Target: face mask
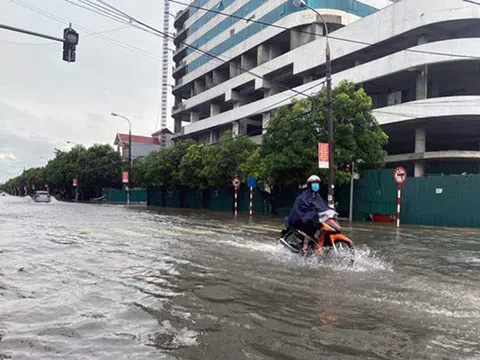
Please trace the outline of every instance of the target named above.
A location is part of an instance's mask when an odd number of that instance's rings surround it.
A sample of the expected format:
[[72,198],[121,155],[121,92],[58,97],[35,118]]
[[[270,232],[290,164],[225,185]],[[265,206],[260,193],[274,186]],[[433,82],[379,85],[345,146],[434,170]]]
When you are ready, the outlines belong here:
[[318,192],[320,188],[320,185],[318,183],[314,183],[313,185],[312,183],[312,189],[314,192]]

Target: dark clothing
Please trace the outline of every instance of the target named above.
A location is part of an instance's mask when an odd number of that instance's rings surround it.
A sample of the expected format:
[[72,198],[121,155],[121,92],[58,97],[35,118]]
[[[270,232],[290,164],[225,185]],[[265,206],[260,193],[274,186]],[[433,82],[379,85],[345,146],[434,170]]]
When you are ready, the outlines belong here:
[[288,218],[288,224],[289,226],[304,232],[309,236],[314,237],[316,230],[314,223],[319,213],[331,209],[319,194],[308,189],[298,196]]

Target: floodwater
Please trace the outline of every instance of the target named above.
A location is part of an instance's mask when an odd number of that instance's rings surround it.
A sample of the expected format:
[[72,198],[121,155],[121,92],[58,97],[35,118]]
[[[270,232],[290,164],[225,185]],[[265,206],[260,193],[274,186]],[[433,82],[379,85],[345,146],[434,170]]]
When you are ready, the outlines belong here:
[[137,207],[58,203],[36,204],[27,198],[0,197],[0,359],[358,359],[480,359],[480,231],[405,227],[398,233],[390,226],[373,226],[365,224],[345,229],[358,245],[358,261],[354,267],[329,266],[298,258],[278,245],[276,236],[282,222],[278,219],[234,220],[229,216],[190,212],[155,211]]

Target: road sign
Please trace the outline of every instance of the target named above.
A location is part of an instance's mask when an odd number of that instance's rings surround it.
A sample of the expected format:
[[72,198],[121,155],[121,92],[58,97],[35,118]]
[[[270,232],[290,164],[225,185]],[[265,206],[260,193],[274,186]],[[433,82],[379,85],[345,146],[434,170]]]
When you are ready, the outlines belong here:
[[232,181],[232,185],[236,188],[238,189],[240,187],[241,183],[239,179],[237,178],[239,177],[235,177]]
[[248,180],[248,187],[253,188],[255,188],[257,183],[257,179],[254,177],[249,177]]
[[328,143],[319,143],[318,146],[318,162],[319,168],[324,169],[328,169],[329,167],[329,147]]
[[76,187],[78,182],[78,181],[75,177],[73,180],[73,186]]
[[124,171],[123,173],[122,171],[122,182],[124,183],[128,183],[129,181],[129,175],[128,171]]
[[402,185],[406,180],[407,176],[406,170],[402,167],[396,167],[393,174],[394,180],[398,185]]

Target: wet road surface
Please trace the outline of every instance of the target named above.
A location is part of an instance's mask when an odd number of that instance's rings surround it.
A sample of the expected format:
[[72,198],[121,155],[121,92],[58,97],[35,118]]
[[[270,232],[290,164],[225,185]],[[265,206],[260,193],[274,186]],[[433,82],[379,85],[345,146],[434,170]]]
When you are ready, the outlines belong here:
[[157,211],[117,206],[58,203],[36,204],[25,198],[0,197],[0,359],[376,359],[480,359],[480,232],[473,230],[452,230],[428,228],[404,228],[398,233],[389,226],[359,225],[346,231],[356,241],[358,258],[355,267],[328,266],[298,258],[278,245],[276,237],[280,224],[280,219],[259,219],[254,224],[242,219],[235,221],[230,216],[189,212]]

